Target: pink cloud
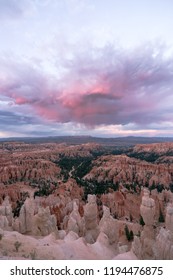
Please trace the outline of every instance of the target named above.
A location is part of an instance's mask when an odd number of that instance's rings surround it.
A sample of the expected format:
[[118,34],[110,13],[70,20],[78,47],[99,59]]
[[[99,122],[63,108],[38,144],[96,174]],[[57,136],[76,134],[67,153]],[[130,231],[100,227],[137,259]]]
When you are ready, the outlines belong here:
[[[163,58],[162,49],[159,56],[154,57],[152,48],[146,51],[142,48],[130,53],[113,49],[108,53],[104,48],[99,50],[99,55],[97,55],[97,50],[92,50],[75,57],[70,63],[64,62],[67,71],[61,79],[51,78],[44,72],[37,70],[30,65],[11,63],[11,69],[6,71],[6,77],[5,82],[1,78],[0,95],[7,96],[18,106],[18,110],[31,112],[35,115],[49,121],[62,123],[71,122],[75,122],[91,126],[103,124],[123,124],[134,123],[140,125],[172,120],[173,116],[172,110],[173,98],[173,64],[171,60],[167,60]],[[13,78],[11,82],[10,78],[11,73],[13,73]],[[90,55],[95,51],[96,56]]]
[[25,98],[20,96],[18,97],[13,97],[15,104],[20,105],[27,104],[28,102],[29,101]]

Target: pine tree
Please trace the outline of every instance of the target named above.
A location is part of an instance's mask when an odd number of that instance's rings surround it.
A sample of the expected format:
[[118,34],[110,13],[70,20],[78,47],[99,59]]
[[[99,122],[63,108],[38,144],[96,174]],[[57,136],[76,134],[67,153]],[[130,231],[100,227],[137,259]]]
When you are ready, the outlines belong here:
[[163,214],[160,208],[159,221],[159,223],[164,223],[165,221]]
[[125,231],[126,237],[128,241],[132,241],[134,237],[133,231],[131,229],[129,232],[129,229],[127,225],[125,225]]
[[131,242],[134,238],[134,234],[132,230],[130,230],[130,240]]
[[140,214],[140,220],[139,221],[140,225],[144,226],[145,224],[145,223],[142,216]]

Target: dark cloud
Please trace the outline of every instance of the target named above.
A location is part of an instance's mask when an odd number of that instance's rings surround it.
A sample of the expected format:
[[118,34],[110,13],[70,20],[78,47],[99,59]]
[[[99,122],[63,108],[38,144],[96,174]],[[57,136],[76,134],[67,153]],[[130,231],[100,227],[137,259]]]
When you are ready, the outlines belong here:
[[23,125],[34,124],[36,123],[36,119],[35,118],[30,116],[26,116],[21,114],[16,113],[7,111],[0,111],[0,127],[2,130],[8,126],[12,125],[13,126],[19,126]]

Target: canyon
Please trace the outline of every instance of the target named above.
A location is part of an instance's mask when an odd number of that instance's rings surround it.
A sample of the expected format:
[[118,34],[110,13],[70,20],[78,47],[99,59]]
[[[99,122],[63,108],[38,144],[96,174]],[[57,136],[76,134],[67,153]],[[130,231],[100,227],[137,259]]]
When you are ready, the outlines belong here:
[[77,138],[77,144],[72,138],[73,143],[57,141],[34,141],[0,141],[0,259],[7,259],[173,259],[173,142],[143,143],[130,140],[129,146],[125,141],[113,142],[94,141],[88,137],[88,142],[82,137],[83,144]]

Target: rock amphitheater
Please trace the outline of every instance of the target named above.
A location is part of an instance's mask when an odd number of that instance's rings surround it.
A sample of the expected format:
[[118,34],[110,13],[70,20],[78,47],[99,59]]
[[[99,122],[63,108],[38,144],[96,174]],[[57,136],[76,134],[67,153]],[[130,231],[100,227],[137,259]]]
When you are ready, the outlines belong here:
[[[53,143],[45,144],[6,143],[0,146],[1,159],[0,168],[0,259],[112,259],[154,259],[173,260],[173,194],[170,188],[173,181],[173,162],[163,163],[163,158],[167,152],[173,149],[173,145],[135,145],[133,153],[152,152],[159,155],[155,162],[149,162],[123,154],[119,155],[103,154],[93,158],[93,152],[103,149],[97,144],[70,145]],[[92,163],[87,173],[80,179],[74,169],[81,167],[81,162],[73,166],[65,180],[62,162],[63,157],[73,160],[80,157],[84,160],[90,158]],[[80,182],[86,183],[92,187],[92,182],[99,186],[108,184],[108,189],[102,192],[86,194],[86,189]],[[153,187],[153,182],[156,186],[160,184],[164,187],[161,191]],[[111,183],[118,189],[111,188]],[[170,161],[173,157],[169,155]]]

